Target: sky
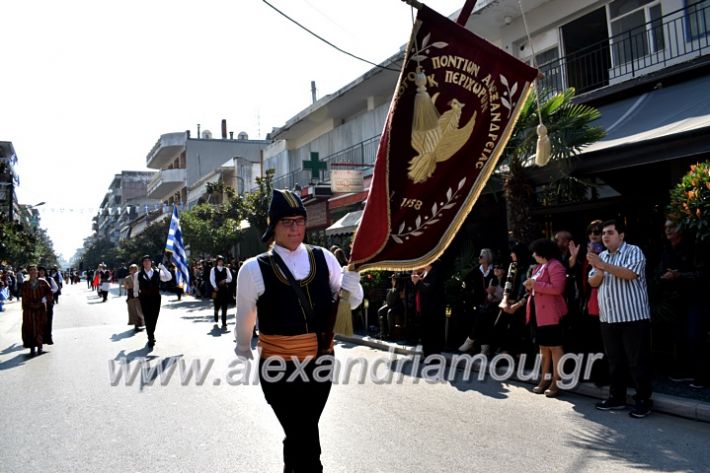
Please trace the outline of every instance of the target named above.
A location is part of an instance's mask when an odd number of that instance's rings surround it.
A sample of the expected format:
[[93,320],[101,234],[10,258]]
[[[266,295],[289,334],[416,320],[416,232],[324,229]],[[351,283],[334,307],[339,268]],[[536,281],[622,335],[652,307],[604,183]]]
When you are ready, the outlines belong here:
[[[4,66],[0,81],[0,141],[12,141],[18,158],[18,202],[31,205],[46,202],[40,208],[41,226],[47,230],[57,253],[69,260],[92,232],[90,224],[115,174],[125,170],[146,170],[146,156],[162,134],[190,129],[195,137],[198,124],[220,137],[221,120],[226,118],[229,131],[248,133],[250,139],[264,139],[269,131],[280,126],[311,103],[311,80],[316,81],[318,98],[333,93],[373,67],[331,48],[287,20],[261,0],[125,0],[117,3],[91,0],[25,0],[0,3],[3,37],[0,48]],[[412,9],[400,0],[268,0],[273,5],[340,48],[377,64],[396,53],[408,40],[412,23]],[[447,16],[461,8],[465,0],[431,0],[425,4]]]

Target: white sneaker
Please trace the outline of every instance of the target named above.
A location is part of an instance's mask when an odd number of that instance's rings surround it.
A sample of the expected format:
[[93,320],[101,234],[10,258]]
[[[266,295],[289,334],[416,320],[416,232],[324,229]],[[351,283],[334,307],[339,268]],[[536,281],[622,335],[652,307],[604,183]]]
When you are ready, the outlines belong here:
[[468,352],[473,348],[475,341],[468,337],[467,338],[463,344],[458,348],[458,351],[465,353],[466,352]]

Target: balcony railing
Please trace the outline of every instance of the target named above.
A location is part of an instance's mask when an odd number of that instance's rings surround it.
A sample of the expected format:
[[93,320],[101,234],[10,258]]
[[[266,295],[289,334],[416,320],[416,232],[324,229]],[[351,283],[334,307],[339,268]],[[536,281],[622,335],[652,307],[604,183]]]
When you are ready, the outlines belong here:
[[655,20],[611,37],[560,59],[540,65],[540,70],[545,76],[539,83],[541,91],[552,94],[573,86],[580,93],[623,82],[710,53],[710,5],[704,7],[694,4],[665,15]]
[[[379,143],[380,135],[375,136],[350,147],[332,154],[321,159],[321,161],[342,166],[353,169],[362,168],[371,169],[375,161],[377,149]],[[297,186],[304,187],[312,183],[311,170],[300,169],[290,173],[274,178],[273,183],[274,188],[282,188],[293,189]],[[319,182],[327,183],[330,182],[330,169],[321,172],[321,178]]]

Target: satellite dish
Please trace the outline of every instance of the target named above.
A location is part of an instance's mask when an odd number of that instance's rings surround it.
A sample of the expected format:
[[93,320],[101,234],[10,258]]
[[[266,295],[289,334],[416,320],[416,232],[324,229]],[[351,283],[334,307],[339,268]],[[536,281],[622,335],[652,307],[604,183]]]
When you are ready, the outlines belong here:
[[205,139],[212,139],[212,132],[209,130],[204,130],[202,133],[202,138]]
[[248,134],[245,132],[243,131],[238,134],[238,139],[241,140],[248,140]]

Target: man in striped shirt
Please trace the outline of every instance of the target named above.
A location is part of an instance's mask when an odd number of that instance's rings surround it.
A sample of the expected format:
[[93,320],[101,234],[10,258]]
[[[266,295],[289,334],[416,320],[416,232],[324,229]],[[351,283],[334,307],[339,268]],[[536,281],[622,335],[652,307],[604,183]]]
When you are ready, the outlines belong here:
[[603,223],[602,240],[607,250],[598,255],[590,251],[586,256],[593,269],[588,277],[590,286],[599,288],[598,296],[601,333],[609,368],[611,381],[609,398],[596,404],[596,408],[602,410],[624,409],[626,405],[626,388],[627,370],[630,370],[636,387],[635,405],[628,415],[637,418],[643,418],[651,412],[652,376],[650,358],[650,310],[645,273],[646,259],[641,249],[624,241],[625,226],[620,222],[610,220]]

